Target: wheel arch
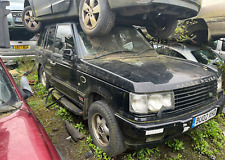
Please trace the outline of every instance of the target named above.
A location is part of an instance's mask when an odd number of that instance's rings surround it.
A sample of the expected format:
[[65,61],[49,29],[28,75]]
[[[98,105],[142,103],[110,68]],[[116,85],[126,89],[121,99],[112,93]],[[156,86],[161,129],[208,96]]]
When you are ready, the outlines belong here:
[[193,22],[193,24],[187,24],[187,28],[188,34],[189,36],[194,35],[197,33],[201,33],[200,34],[204,33],[206,35],[202,36],[204,37],[204,40],[201,41],[206,42],[211,39],[211,35],[207,24],[204,19],[200,18],[196,19],[189,19],[184,22]]
[[85,97],[84,98],[84,105],[83,114],[83,118],[86,119],[88,118],[88,110],[91,104],[96,101],[101,100],[105,101],[110,107],[112,107],[112,110],[115,110],[113,109],[112,105],[113,107],[112,101],[113,97],[107,90],[102,87],[98,86],[100,87],[95,86],[95,87],[89,90],[92,92],[87,93]]
[[191,19],[184,21],[186,22],[193,22],[193,24],[188,23],[190,24],[187,25],[187,30],[191,33],[201,30],[208,30],[208,26],[204,19],[200,18],[198,19]]

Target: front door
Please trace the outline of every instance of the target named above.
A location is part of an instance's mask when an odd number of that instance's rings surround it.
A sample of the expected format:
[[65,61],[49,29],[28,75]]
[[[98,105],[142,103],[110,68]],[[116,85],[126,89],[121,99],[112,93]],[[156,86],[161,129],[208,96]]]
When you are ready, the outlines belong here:
[[[57,27],[56,35],[54,44],[55,50],[53,54],[52,55],[52,62],[53,60],[52,66],[52,70],[53,86],[55,87],[69,97],[73,98],[73,97],[76,93],[76,88],[72,87],[71,80],[74,79],[76,80],[76,69],[73,68],[77,66],[73,64],[73,58],[75,54],[74,45],[74,41],[73,32],[71,24],[59,24]],[[71,55],[67,54],[71,52]]]
[[52,60],[51,58],[54,51],[54,40],[56,27],[57,26],[53,25],[47,28],[46,38],[43,46],[43,50],[41,51],[41,55],[38,55],[41,57],[44,69],[47,75],[47,76],[51,78],[52,74],[51,71],[52,73]]

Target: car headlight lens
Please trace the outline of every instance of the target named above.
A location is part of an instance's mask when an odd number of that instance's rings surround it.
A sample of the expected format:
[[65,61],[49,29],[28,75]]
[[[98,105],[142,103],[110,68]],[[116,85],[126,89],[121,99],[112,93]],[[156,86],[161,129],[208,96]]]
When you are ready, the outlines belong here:
[[143,114],[148,113],[148,109],[146,104],[147,98],[147,96],[145,95],[140,95],[132,94],[131,92],[130,97],[130,111],[135,113],[139,113]]
[[222,76],[220,76],[217,80],[217,90],[218,92],[222,90]]
[[160,111],[161,109],[165,110],[174,109],[174,96],[173,92],[167,92],[165,93],[157,93],[145,95],[141,95],[130,93],[130,112],[136,113],[139,114],[156,113]]

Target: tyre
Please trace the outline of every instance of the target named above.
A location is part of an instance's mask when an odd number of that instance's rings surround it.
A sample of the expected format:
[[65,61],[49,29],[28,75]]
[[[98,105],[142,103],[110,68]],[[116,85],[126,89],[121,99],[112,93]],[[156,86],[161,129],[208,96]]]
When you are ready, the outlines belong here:
[[29,31],[35,33],[40,32],[42,28],[42,23],[36,20],[35,19],[33,12],[30,6],[26,6],[28,7],[25,7],[23,12],[22,15],[22,21],[25,28]]
[[43,66],[42,65],[39,69],[38,76],[39,74],[39,79],[40,81],[46,89],[49,89],[50,87],[50,83],[48,79],[44,70]]
[[86,34],[90,36],[99,36],[107,34],[112,28],[114,25],[115,18],[115,14],[110,8],[107,0],[81,0],[79,7],[79,19],[81,27]]
[[154,16],[149,17],[149,22],[147,24],[146,28],[148,32],[152,37],[161,39],[165,39],[167,38],[173,33],[177,26],[178,22],[179,21],[175,18],[171,16]]
[[102,101],[97,101],[93,103],[92,103],[88,111],[88,124],[89,130],[93,140],[93,143],[98,147],[102,149],[107,155],[111,156],[115,156],[125,151],[125,146],[123,140],[122,135],[120,131],[114,115],[112,109],[108,106],[106,102]]

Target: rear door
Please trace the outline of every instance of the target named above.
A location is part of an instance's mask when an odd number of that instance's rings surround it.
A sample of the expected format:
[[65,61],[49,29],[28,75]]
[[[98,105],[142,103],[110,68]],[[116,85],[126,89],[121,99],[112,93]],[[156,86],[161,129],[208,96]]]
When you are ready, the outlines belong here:
[[[51,5],[53,0],[32,0],[31,3],[32,6],[35,12],[37,17],[45,15],[53,13],[52,12]],[[33,2],[33,6],[32,4]]]

